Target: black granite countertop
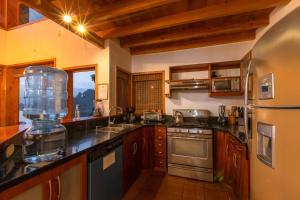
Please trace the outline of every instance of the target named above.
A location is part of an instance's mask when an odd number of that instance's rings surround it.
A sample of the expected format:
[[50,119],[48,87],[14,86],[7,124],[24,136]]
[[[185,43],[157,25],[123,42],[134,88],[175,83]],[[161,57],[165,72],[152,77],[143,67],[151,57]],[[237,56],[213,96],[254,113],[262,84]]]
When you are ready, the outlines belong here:
[[63,157],[57,160],[52,162],[42,163],[41,166],[30,165],[23,162],[21,156],[22,154],[20,146],[16,145],[16,151],[13,157],[12,162],[14,162],[15,166],[12,172],[11,172],[4,178],[0,180],[0,192],[6,189],[35,176],[43,172],[59,165],[62,163],[67,161],[93,149],[94,148],[104,146],[121,139],[124,135],[137,129],[143,127],[137,124],[135,127],[129,128],[117,134],[101,133],[97,132],[95,129],[91,130],[79,131],[73,131],[68,134],[68,139],[66,151]]
[[[103,146],[108,145],[118,140],[122,139],[122,137],[128,133],[133,131],[144,126],[162,126],[169,127],[174,124],[171,120],[167,120],[164,122],[146,124],[141,122],[135,124],[135,127],[129,128],[117,134],[101,133],[97,133],[96,129],[84,130],[69,130],[68,139],[68,143],[65,155],[61,159],[51,162],[45,163],[40,167],[33,167],[23,162],[21,156],[21,147],[17,148],[13,160],[15,163],[15,167],[13,171],[3,179],[0,179],[0,192],[6,189],[24,181],[43,172],[59,165],[71,159],[84,153],[88,152],[94,148]],[[245,135],[238,130],[238,126],[230,126],[226,125],[224,126],[217,123],[210,123],[208,128],[219,130],[227,132],[231,134],[238,139],[241,143],[245,144]]]

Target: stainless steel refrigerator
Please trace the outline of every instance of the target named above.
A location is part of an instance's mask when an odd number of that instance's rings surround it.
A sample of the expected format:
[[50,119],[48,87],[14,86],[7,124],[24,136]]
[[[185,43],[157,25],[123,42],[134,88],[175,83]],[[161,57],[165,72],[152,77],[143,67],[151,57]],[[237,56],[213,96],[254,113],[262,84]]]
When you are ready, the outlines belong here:
[[253,200],[300,200],[300,95],[300,7],[292,12],[277,23],[256,43],[252,51],[252,57],[248,63],[245,88],[245,106],[247,110],[244,115],[251,114],[251,124],[247,133],[249,149],[250,149],[250,198]]

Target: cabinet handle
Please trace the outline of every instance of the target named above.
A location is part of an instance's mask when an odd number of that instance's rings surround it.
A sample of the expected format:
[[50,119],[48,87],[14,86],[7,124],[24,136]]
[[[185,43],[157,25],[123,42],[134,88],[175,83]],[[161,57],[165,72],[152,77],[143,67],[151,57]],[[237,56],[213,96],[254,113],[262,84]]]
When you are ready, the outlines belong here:
[[234,155],[233,159],[234,158],[233,160],[235,169],[236,167],[237,169],[237,164],[236,159],[237,161],[237,156],[235,152]]
[[56,179],[57,179],[58,187],[58,196],[57,194],[58,200],[60,200],[61,192],[61,185],[60,176],[57,176]]
[[53,199],[52,198],[52,189],[51,180],[48,180],[49,190],[49,200]]
[[134,156],[137,152],[138,148],[136,141],[133,145],[133,150],[134,148],[133,154]]
[[225,153],[228,154],[228,144],[226,145],[226,149]]

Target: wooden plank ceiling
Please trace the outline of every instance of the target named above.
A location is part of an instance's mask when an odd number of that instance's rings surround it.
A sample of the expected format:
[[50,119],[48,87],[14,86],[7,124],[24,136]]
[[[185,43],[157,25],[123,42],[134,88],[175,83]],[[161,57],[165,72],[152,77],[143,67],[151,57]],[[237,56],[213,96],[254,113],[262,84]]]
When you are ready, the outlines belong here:
[[[250,0],[38,0],[23,0],[28,3],[32,2],[51,3],[52,6],[64,13],[70,13],[75,16],[76,20],[86,24],[88,31],[94,34],[98,40],[114,38],[118,38],[122,47],[130,48],[132,55],[159,52],[215,45],[251,40],[255,38],[256,29],[269,25],[269,16],[274,8],[287,4],[291,0],[260,0],[256,1]],[[39,11],[47,14],[48,17],[53,18],[46,10],[40,4]],[[31,4],[33,7],[37,5]]]

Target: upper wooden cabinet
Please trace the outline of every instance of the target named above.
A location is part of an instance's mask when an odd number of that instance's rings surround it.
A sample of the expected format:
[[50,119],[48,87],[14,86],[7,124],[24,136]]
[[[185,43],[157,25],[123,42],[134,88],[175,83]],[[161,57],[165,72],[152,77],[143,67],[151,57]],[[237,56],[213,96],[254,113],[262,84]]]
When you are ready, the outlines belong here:
[[29,200],[34,198],[36,200],[57,200],[61,199],[68,200],[85,200],[87,195],[86,190],[87,192],[87,164],[86,153],[57,167],[49,170],[39,175],[29,179],[13,187],[6,190],[0,194],[0,200]]

